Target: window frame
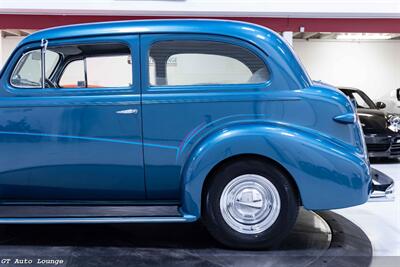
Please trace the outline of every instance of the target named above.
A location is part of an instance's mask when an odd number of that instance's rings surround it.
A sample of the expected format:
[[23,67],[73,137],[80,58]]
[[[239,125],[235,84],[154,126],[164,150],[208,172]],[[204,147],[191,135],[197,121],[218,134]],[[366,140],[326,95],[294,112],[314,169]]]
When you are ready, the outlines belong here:
[[[65,96],[88,95],[107,95],[130,94],[139,94],[141,81],[140,70],[139,35],[137,34],[131,34],[127,35],[122,35],[100,36],[97,37],[61,39],[49,40],[48,49],[52,47],[59,46],[94,44],[92,45],[101,44],[114,43],[126,45],[130,51],[130,57],[137,60],[132,60],[131,68],[132,74],[132,85],[125,87],[84,88],[39,88],[17,87],[11,84],[11,76],[18,63],[22,58],[23,55],[29,52],[40,48],[40,43],[36,42],[27,44],[24,46],[19,48],[11,55],[9,60],[3,73],[3,77],[7,77],[4,81],[4,89],[8,92],[18,96],[49,96],[56,95]],[[63,69],[51,74],[49,77],[53,78],[53,76],[63,72],[65,70],[65,66]],[[61,54],[58,64],[63,60],[62,55]]]
[[[254,45],[243,40],[231,37],[228,37],[220,35],[196,34],[143,34],[141,37],[141,66],[143,75],[142,76],[142,87],[145,91],[157,93],[170,92],[175,92],[208,91],[212,90],[215,91],[228,91],[226,90],[238,91],[238,89],[249,90],[254,90],[258,91],[262,89],[265,89],[270,86],[273,79],[273,73],[268,63],[267,64],[268,55],[264,52]],[[150,75],[149,60],[150,50],[153,44],[164,41],[203,41],[224,43],[237,46],[247,50],[255,55],[263,62],[269,73],[269,78],[267,81],[260,83],[232,84],[193,85],[150,85]]]

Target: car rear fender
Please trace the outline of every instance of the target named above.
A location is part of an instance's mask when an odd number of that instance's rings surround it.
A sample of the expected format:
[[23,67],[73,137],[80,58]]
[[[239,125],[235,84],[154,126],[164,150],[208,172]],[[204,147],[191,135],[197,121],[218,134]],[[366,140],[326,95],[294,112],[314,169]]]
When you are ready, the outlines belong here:
[[368,198],[370,183],[369,168],[355,147],[323,135],[311,130],[296,128],[290,125],[264,121],[232,125],[212,133],[203,139],[193,150],[187,159],[182,174],[182,212],[200,217],[201,211],[201,200],[203,185],[208,175],[218,163],[231,157],[243,154],[252,154],[262,156],[277,162],[287,170],[293,178],[298,188],[303,205],[308,209],[330,209],[346,207],[364,203]]

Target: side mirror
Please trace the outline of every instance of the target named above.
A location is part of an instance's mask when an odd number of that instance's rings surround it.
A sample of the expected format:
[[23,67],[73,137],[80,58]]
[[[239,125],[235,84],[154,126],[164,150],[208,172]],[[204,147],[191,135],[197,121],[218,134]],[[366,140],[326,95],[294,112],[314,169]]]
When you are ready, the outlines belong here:
[[400,88],[399,88],[395,90],[397,91],[396,92],[397,100],[400,101]]
[[384,109],[386,106],[386,104],[382,102],[377,102],[376,105],[378,109]]

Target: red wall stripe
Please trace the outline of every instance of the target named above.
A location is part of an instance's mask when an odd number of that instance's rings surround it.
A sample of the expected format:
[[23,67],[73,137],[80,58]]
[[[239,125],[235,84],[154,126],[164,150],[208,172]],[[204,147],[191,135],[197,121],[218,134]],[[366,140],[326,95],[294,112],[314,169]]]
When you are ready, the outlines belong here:
[[[400,19],[382,19],[378,18],[364,19],[336,18],[278,18],[256,17],[208,17],[214,18],[245,21],[254,23],[268,27],[276,31],[299,31],[299,27],[305,27],[305,32],[368,32],[375,33],[379,32],[388,33],[400,33]],[[63,25],[92,22],[126,20],[173,18],[189,18],[187,17],[163,17],[141,16],[109,16],[55,15],[37,15],[5,14],[0,16],[0,29],[40,29]]]

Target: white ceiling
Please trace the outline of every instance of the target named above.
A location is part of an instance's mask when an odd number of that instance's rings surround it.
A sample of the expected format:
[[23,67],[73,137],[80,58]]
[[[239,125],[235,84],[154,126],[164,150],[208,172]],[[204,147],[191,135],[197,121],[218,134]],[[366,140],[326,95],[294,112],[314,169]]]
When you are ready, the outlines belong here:
[[0,29],[0,33],[2,37],[23,37],[28,35],[34,32],[35,30],[16,29],[2,29],[1,31]]
[[[376,33],[371,34],[369,33],[352,33],[328,32],[296,32],[292,34],[294,39],[316,40],[314,39],[325,40],[334,39],[336,40],[339,35],[349,35],[350,37],[348,40],[359,40],[358,35],[365,35],[370,36],[371,40],[379,40],[378,36],[384,35],[386,40],[399,40],[400,38],[400,34],[398,33],[384,33],[380,34]],[[351,36],[355,37],[352,39]]]
[[34,1],[30,0],[0,0],[0,13],[6,14],[56,14],[97,15],[149,15],[160,16],[167,15],[172,16],[176,15],[183,16],[255,16],[278,17],[315,17],[322,18],[326,17],[335,18],[400,18],[400,1],[396,0],[159,0],[157,1],[147,0],[38,0]]

